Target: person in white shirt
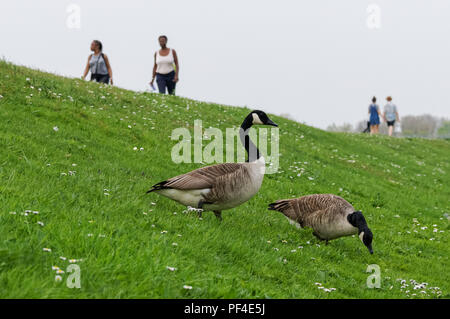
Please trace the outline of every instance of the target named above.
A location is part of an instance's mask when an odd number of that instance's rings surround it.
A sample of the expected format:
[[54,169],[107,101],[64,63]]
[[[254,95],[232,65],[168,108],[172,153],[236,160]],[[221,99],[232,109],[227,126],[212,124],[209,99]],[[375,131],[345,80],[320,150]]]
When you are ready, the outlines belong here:
[[156,76],[156,80],[158,87],[159,93],[165,94],[167,87],[167,92],[172,95],[176,94],[175,93],[175,87],[178,80],[179,69],[178,58],[175,50],[167,47],[167,36],[163,35],[158,38],[161,49],[155,52],[154,59],[154,64],[152,78],[150,84],[153,88],[153,84]]
[[389,96],[386,98],[387,102],[387,103],[384,107],[384,118],[387,123],[388,127],[388,132],[389,136],[392,136],[393,131],[396,120],[400,122],[398,111],[396,105],[392,103],[392,98],[393,97]]

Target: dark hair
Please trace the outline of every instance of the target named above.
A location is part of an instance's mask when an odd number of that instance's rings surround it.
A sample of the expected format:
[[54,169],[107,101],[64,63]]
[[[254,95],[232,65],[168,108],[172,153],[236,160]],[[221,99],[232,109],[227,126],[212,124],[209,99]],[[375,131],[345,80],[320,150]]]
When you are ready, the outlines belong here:
[[103,48],[101,41],[97,40],[93,40],[94,43],[98,45],[100,51],[102,51],[102,46]]
[[375,103],[376,102],[376,98],[375,95],[372,99],[372,102]]
[[163,38],[167,39],[165,40],[168,41],[168,40],[167,36],[163,35],[160,35],[158,38],[158,39]]

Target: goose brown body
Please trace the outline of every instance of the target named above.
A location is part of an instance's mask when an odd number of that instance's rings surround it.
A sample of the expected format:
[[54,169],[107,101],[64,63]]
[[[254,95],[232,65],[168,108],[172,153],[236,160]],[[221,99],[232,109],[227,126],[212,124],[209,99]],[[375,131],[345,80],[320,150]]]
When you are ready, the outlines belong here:
[[340,196],[329,194],[314,194],[292,199],[279,200],[269,205],[269,209],[279,211],[292,221],[299,223],[301,227],[311,227],[314,231],[314,235],[323,240],[329,240],[344,236],[352,235],[358,233],[358,228],[354,226],[348,221],[347,216],[351,214],[355,211],[353,206]]
[[248,200],[256,194],[261,186],[263,179],[266,165],[262,156],[259,160],[249,163],[228,163],[218,164],[200,168],[182,175],[176,176],[155,185],[148,191],[157,193],[172,199],[186,206],[198,207],[200,200],[204,203],[202,208],[206,210],[226,210],[237,206]]
[[248,131],[254,124],[277,126],[274,122],[270,120],[265,112],[258,110],[254,110],[248,114],[241,125],[239,137],[248,155],[247,161],[243,163],[224,163],[203,167],[184,174],[173,177],[154,185],[147,193],[154,192],[176,201],[184,205],[201,209],[198,216],[201,216],[201,210],[212,210],[219,219],[221,219],[221,211],[235,207],[247,201],[255,195],[260,189],[265,173],[265,161],[255,144],[251,140]]

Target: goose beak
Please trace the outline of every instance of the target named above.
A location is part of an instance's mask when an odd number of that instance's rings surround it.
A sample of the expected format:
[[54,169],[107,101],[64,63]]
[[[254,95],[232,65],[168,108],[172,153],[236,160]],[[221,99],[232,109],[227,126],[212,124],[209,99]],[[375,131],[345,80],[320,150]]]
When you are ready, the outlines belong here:
[[264,124],[273,126],[278,127],[278,125],[271,120],[269,118],[266,123]]
[[370,245],[367,247],[370,253],[370,254],[374,254],[373,253],[372,245]]

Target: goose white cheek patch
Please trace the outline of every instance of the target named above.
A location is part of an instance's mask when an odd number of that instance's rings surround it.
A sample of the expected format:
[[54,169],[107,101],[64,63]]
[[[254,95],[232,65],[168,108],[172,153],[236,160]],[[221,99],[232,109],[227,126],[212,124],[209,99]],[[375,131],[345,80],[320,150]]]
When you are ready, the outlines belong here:
[[364,231],[363,233],[362,231],[359,235],[360,240],[363,242]]
[[253,120],[253,124],[261,124],[261,125],[263,124],[259,117],[256,113],[252,113]]

